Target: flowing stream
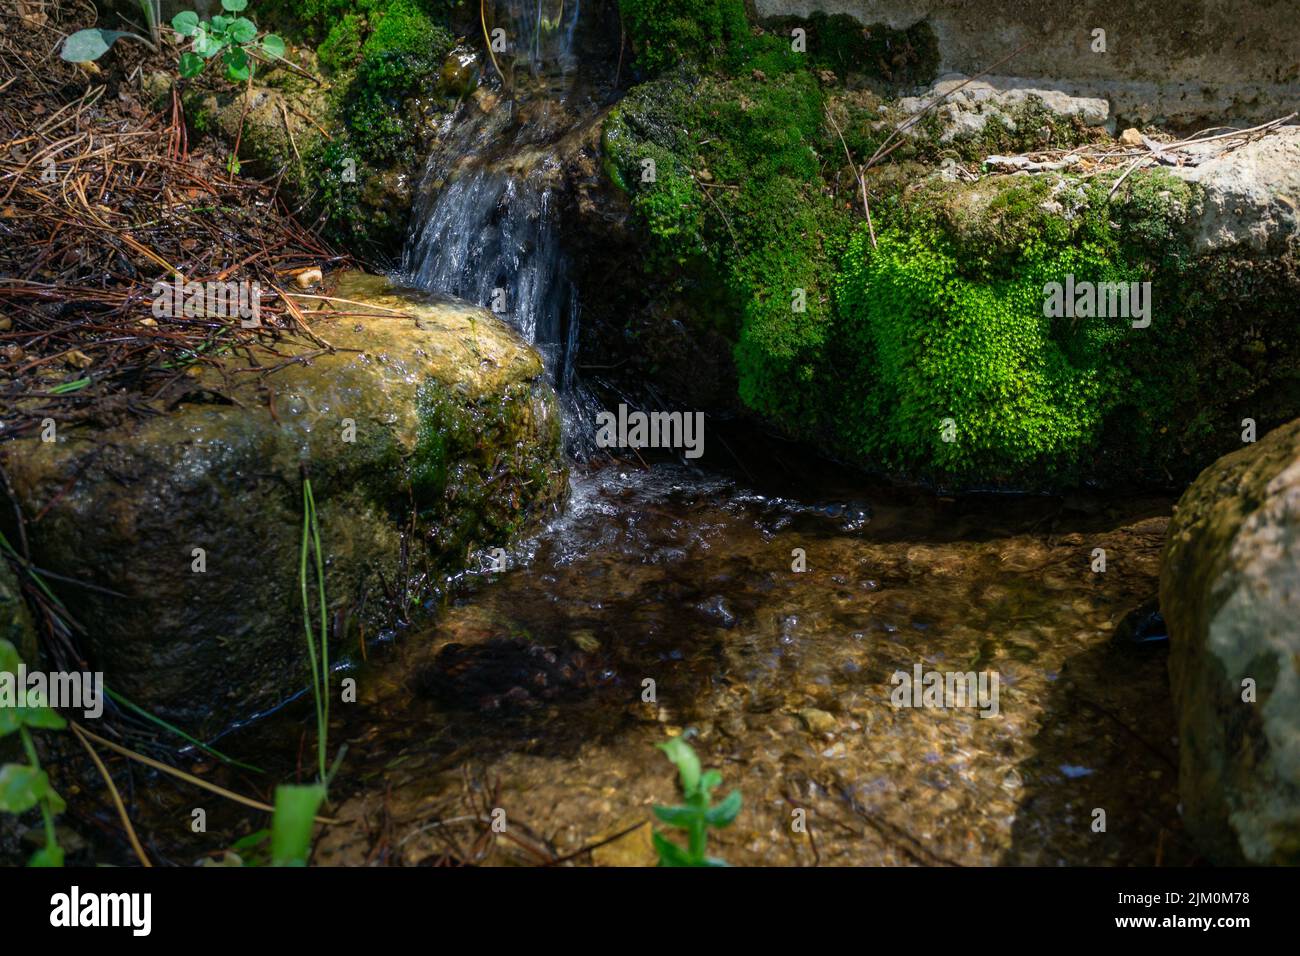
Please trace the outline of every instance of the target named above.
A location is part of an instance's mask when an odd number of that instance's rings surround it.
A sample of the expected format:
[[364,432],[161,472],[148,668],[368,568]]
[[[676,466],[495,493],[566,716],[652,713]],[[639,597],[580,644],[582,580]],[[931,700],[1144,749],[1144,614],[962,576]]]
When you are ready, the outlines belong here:
[[566,410],[566,439],[575,454],[590,447],[580,423],[594,417],[595,402],[574,375],[581,304],[567,273],[567,261],[559,234],[558,211],[561,164],[555,153],[556,143],[594,113],[597,107],[577,68],[574,45],[581,4],[544,4],[538,0],[512,0],[498,5],[499,19],[518,40],[518,51],[501,60],[511,82],[487,111],[471,100],[451,118],[444,144],[428,161],[399,280],[412,286],[469,300],[496,312],[542,354]]
[[[1154,593],[1170,500],[1154,498],[1117,502],[997,496],[942,498],[799,472],[759,479],[764,491],[732,478],[661,462],[647,467],[578,467],[567,513],[513,554],[503,573],[466,573],[452,583],[429,621],[384,637],[355,671],[359,700],[333,709],[331,748],[348,747],[333,795],[341,825],[326,829],[316,851],[321,864],[537,863],[574,854],[576,863],[653,863],[648,824],[651,804],[676,802],[675,773],[654,744],[688,731],[703,760],[743,794],[744,810],[734,826],[714,836],[711,851],[736,865],[1181,864],[1195,860],[1177,816],[1177,752],[1164,649],[1115,639],[1120,622]],[[305,701],[220,742],[229,753],[252,755],[279,779],[311,775],[311,702]],[[998,673],[998,716],[970,708],[894,707],[891,676],[925,670]],[[204,836],[179,833],[174,857],[183,863],[248,830],[247,812],[215,801]],[[163,779],[151,797],[160,818],[181,819],[193,792]],[[1107,573],[1095,575],[1088,564],[1094,546],[1111,556]],[[487,822],[504,810],[511,837],[492,834]],[[588,854],[579,851],[630,828],[631,833]]]
[[[582,455],[575,459],[568,511],[512,554],[505,572],[462,574],[426,620],[363,649],[358,703],[335,708],[330,744],[349,747],[333,796],[339,825],[327,829],[316,851],[321,863],[651,863],[650,806],[676,801],[673,769],[653,745],[687,731],[704,760],[744,795],[737,824],[715,836],[710,851],[736,864],[1176,864],[1194,859],[1177,817],[1176,748],[1163,649],[1114,639],[1124,617],[1154,595],[1169,499],[1115,501],[994,496],[948,498],[878,486],[806,461],[784,461],[778,449],[761,475],[732,476],[660,460],[644,465]],[[507,64],[516,92],[485,113],[466,106],[429,163],[402,279],[491,307],[541,350],[563,398],[573,448],[590,426],[595,408],[574,371],[580,303],[569,279],[556,209],[560,169],[551,147],[593,109],[574,85],[574,3],[552,20],[537,4],[512,3],[509,20],[535,43]],[[971,708],[895,707],[891,677],[921,670],[997,673],[997,716]],[[311,733],[304,702],[221,742],[291,777]],[[238,835],[248,824],[241,809],[218,806],[203,838],[181,837],[174,856],[211,850],[214,831]],[[180,813],[191,796],[164,780],[152,800],[160,815]],[[1098,546],[1110,555],[1107,573],[1092,573],[1089,555]],[[508,837],[485,825],[504,810]]]

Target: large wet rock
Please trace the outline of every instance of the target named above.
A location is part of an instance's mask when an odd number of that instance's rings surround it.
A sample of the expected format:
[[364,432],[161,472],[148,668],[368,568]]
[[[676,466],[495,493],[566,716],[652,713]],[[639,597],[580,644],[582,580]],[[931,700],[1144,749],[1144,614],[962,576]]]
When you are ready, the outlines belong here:
[[1216,462],[1202,473],[1178,503],[1162,561],[1160,601],[1171,635],[1170,670],[1180,732],[1180,790],[1186,826],[1208,856],[1219,863],[1300,863],[1300,420]]
[[[333,294],[358,304],[338,306],[356,314],[316,318],[311,328],[334,348],[264,375],[203,371],[175,410],[107,433],[67,428],[53,444],[28,439],[0,445],[0,460],[26,516],[34,563],[57,574],[112,590],[121,597],[55,583],[70,612],[87,630],[88,651],[110,687],[144,706],[203,733],[278,701],[307,683],[299,562],[304,471],[311,477],[327,559],[327,586],[336,655],[357,649],[361,624],[378,625],[405,590],[402,575],[461,568],[469,549],[501,546],[548,514],[567,489],[555,400],[538,355],[491,313],[477,307],[419,300],[394,292],[383,278],[356,276],[344,280]],[[401,561],[403,529],[415,526],[407,566]]]

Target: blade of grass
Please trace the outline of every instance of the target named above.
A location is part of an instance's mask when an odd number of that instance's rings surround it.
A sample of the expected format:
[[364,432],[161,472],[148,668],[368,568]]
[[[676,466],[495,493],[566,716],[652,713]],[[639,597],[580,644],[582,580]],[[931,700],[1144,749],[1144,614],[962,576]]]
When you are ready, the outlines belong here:
[[326,597],[323,551],[320,538],[318,517],[312,487],[308,481],[307,494],[311,509],[311,524],[317,576],[320,623],[322,706],[321,724],[319,731],[319,743],[321,782],[323,785],[327,780],[325,767],[330,703],[330,663],[328,647],[328,611]]
[[232,766],[258,773],[266,773],[263,769],[237,760],[198,740],[181,729],[128,700],[109,688],[105,687],[105,692],[114,702],[144,719],[177,736],[206,753]]
[[322,686],[322,663],[320,659],[328,649],[322,644],[321,655],[317,654],[316,639],[311,621],[311,611],[308,587],[308,556],[311,545],[315,542],[319,598],[321,604],[322,640],[325,640],[327,612],[324,603],[323,563],[320,551],[318,530],[316,526],[314,500],[309,476],[303,475],[303,523],[300,554],[300,586],[303,609],[304,628],[312,677],[312,687],[316,713],[317,733],[318,766],[321,782],[326,778],[327,721],[326,714],[327,705]]

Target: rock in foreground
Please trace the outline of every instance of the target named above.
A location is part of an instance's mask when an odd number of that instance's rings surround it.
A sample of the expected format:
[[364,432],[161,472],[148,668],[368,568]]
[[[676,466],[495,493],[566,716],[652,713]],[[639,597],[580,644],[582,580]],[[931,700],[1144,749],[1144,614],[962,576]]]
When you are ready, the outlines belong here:
[[[106,684],[127,698],[200,734],[279,702],[308,682],[299,573],[304,469],[311,479],[323,538],[334,657],[356,650],[361,625],[383,620],[386,601],[404,593],[403,574],[461,569],[469,549],[501,546],[549,512],[567,488],[554,397],[538,355],[486,309],[399,295],[381,278],[352,275],[335,289],[348,313],[318,317],[311,329],[334,348],[261,375],[203,369],[173,411],[107,432],[67,427],[52,444],[33,438],[0,445],[0,458],[26,519],[35,565],[122,596],[52,581],[72,616],[85,627],[92,666],[105,672]],[[404,567],[401,536],[410,527],[412,546]]]
[[1181,498],[1172,523],[1162,565],[1160,599],[1172,635],[1170,669],[1180,732],[1180,789],[1186,826],[1207,855],[1217,863],[1283,864],[1300,862],[1300,421],[1296,421],[1208,467]]

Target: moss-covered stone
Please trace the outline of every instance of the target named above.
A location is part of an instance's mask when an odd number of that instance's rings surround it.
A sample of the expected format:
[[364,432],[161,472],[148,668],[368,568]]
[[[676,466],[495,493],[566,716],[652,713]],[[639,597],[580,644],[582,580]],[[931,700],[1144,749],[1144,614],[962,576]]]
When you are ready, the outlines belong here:
[[311,118],[326,115],[325,98],[321,91],[302,87],[291,93],[268,87],[259,87],[232,89],[190,89],[183,97],[187,117],[196,131],[218,136],[232,148],[238,143],[237,159],[250,175],[268,177],[283,174],[283,183],[291,193],[299,192],[305,184],[307,172],[303,157],[312,153],[321,137]]
[[291,45],[288,56],[298,69],[279,66],[257,75],[253,89],[237,89],[215,81],[189,87],[183,96],[187,116],[194,132],[218,137],[231,151],[238,142],[237,158],[245,172],[263,178],[278,177],[284,195],[305,208],[327,238],[371,260],[385,264],[397,255],[404,240],[411,201],[412,180],[431,145],[438,117],[472,86],[476,75],[475,59],[465,51],[453,55],[453,37],[444,24],[451,4],[433,0],[367,0],[354,6],[323,0],[292,7],[270,5],[266,20],[295,40],[320,43],[316,50],[301,42]]
[[[257,379],[202,370],[177,408],[110,435],[69,429],[53,444],[28,439],[0,445],[0,456],[24,513],[43,517],[28,530],[36,563],[68,578],[96,583],[124,597],[55,584],[73,616],[88,626],[88,652],[111,686],[138,703],[204,734],[284,698],[306,682],[299,567],[303,474],[311,478],[326,556],[327,588],[337,654],[355,649],[361,622],[376,624],[385,617],[385,599],[403,593],[402,574],[460,569],[469,547],[502,546],[550,512],[567,489],[554,399],[539,357],[488,311],[470,307],[438,304],[398,294],[374,276],[343,281],[335,294],[362,304],[344,307],[361,315],[316,319],[312,329],[336,348]],[[402,565],[402,529],[412,523],[424,548],[411,549],[411,566]]]
[[[1086,180],[1060,175],[985,177],[971,184],[932,174],[940,140],[922,135],[898,152],[913,158],[868,172],[877,239],[846,207],[859,205],[854,170],[842,167],[843,155],[869,156],[894,127],[889,107],[873,94],[833,91],[799,71],[772,76],[670,75],[633,90],[609,116],[603,138],[608,175],[627,194],[647,241],[646,266],[663,321],[681,323],[701,341],[720,332],[732,343],[737,399],[789,434],[863,465],[948,484],[1053,487],[1079,482],[1163,484],[1185,478],[1231,445],[1243,416],[1271,426],[1300,411],[1299,348],[1288,331],[1289,302],[1297,292],[1295,247],[1260,246],[1257,233],[1285,234],[1284,200],[1250,216],[1239,231],[1251,242],[1204,251],[1206,204],[1203,188],[1161,171],[1138,172],[1111,196],[1117,173]],[[1067,278],[1096,283],[1152,283],[1152,326],[1133,330],[1122,318],[1071,320],[1044,316],[1044,286]],[[986,137],[965,143],[968,150],[1016,149],[1045,128],[1053,145],[1099,136],[1097,128],[1068,122],[1028,95],[1017,130],[990,124]],[[677,340],[668,329],[639,338],[651,352]],[[1234,205],[1229,189],[1214,210]]]
[[[1108,196],[1111,179],[1090,183],[1063,177],[990,177],[972,185],[935,184],[907,196],[896,210],[881,209],[877,247],[860,229],[843,263],[827,365],[846,387],[835,391],[840,410],[825,415],[831,448],[855,460],[945,482],[1051,487],[1085,481],[1107,484],[1183,480],[1238,440],[1242,416],[1256,418],[1264,428],[1300,411],[1295,388],[1299,350],[1289,333],[1287,300],[1298,292],[1293,254],[1258,259],[1240,250],[1197,256],[1191,242],[1202,207],[1201,189],[1159,171],[1136,175],[1115,197]],[[1048,283],[1150,283],[1150,326],[1134,329],[1127,316],[1049,317],[1043,308]],[[1251,284],[1248,300],[1230,277]]]
[[628,190],[632,205],[647,233],[646,268],[658,284],[672,286],[688,305],[683,321],[698,332],[721,331],[735,341],[739,395],[751,407],[772,414],[777,403],[801,406],[790,414],[802,418],[813,413],[806,403],[813,359],[823,346],[829,325],[831,280],[851,222],[827,191],[820,172],[824,157],[841,148],[824,126],[824,96],[818,81],[808,72],[798,71],[770,77],[667,77],[632,92],[605,123],[604,145],[612,176]]

